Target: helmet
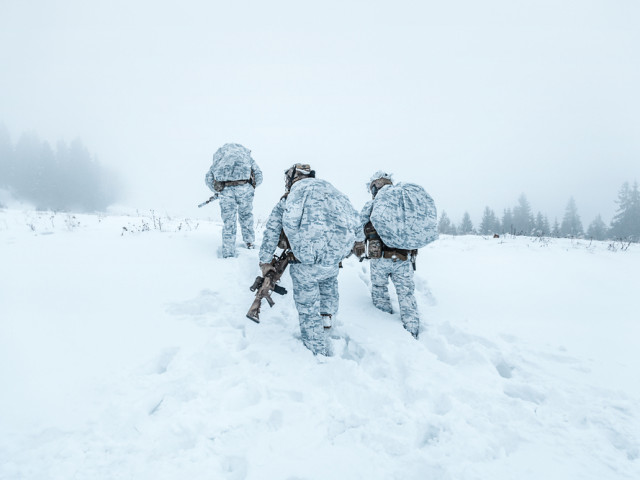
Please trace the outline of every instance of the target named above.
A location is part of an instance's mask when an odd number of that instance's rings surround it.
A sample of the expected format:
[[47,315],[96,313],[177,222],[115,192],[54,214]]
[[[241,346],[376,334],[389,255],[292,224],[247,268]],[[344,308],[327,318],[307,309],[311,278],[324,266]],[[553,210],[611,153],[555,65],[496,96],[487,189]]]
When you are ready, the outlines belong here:
[[303,164],[297,163],[285,171],[285,182],[286,190],[289,191],[292,185],[297,181],[304,178],[315,178],[315,171],[311,169],[310,164]]
[[368,191],[375,197],[379,190],[384,186],[393,184],[392,174],[386,173],[380,170],[372,175],[367,186]]

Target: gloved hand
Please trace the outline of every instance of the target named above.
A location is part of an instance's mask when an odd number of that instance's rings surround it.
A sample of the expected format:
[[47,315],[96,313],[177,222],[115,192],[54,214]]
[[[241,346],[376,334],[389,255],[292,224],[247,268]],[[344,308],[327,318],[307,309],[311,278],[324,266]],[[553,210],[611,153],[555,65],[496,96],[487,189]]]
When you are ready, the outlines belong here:
[[358,257],[361,257],[365,252],[365,244],[364,242],[356,241],[352,249],[352,253]]
[[271,271],[275,272],[275,267],[270,263],[264,263],[260,262],[259,264],[262,274],[263,277],[266,277],[267,273]]

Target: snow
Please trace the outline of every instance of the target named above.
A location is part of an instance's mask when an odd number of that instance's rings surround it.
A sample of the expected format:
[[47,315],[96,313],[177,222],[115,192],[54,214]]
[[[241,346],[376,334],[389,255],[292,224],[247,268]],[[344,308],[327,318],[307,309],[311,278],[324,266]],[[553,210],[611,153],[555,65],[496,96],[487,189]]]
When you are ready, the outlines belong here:
[[[640,247],[582,240],[445,236],[419,252],[416,296],[424,325],[418,342],[402,329],[399,317],[378,311],[370,303],[368,264],[349,257],[340,274],[340,312],[332,329],[335,357],[314,357],[302,344],[291,294],[273,297],[277,304],[270,310],[264,301],[260,325],[244,318],[254,296],[248,289],[258,272],[257,250],[240,249],[237,258],[220,259],[221,227],[219,220],[186,220],[146,214],[96,216],[0,209],[0,479],[142,478],[167,479],[600,479],[640,478],[640,394],[638,338]],[[291,290],[290,277],[286,273],[282,285]],[[258,243],[263,223],[258,221]]]

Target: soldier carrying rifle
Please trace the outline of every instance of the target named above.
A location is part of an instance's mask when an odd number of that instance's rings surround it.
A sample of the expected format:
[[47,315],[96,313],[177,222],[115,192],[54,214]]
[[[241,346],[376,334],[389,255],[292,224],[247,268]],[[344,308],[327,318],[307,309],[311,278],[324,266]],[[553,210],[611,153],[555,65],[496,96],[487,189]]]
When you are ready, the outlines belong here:
[[295,164],[285,172],[285,182],[286,192],[273,209],[267,222],[259,255],[259,264],[265,282],[270,278],[279,278],[279,270],[272,259],[283,231],[290,245],[291,253],[288,260],[293,286],[293,295],[298,313],[303,344],[315,354],[331,355],[332,351],[329,337],[324,327],[338,311],[338,287],[337,278],[340,261],[348,255],[353,246],[358,225],[358,215],[347,197],[326,181],[315,178],[315,173],[309,165]]
[[242,232],[242,236],[247,248],[253,248],[255,239],[253,225],[253,206],[254,190],[262,181],[262,172],[251,155],[251,151],[239,144],[229,143],[219,148],[214,154],[212,164],[205,178],[206,185],[217,194],[209,200],[214,200],[217,195],[220,200],[220,206],[223,223],[222,238],[223,236],[222,257],[235,257],[236,249],[236,218],[238,217]]

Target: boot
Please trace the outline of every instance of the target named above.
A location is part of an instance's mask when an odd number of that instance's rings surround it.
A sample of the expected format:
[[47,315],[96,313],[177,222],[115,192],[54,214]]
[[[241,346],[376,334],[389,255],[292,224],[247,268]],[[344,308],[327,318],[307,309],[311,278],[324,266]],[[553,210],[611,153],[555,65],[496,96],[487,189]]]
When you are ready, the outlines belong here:
[[407,330],[412,335],[414,339],[418,340],[419,334],[419,327],[417,326],[411,326],[404,324],[406,325],[403,325],[406,331]]

